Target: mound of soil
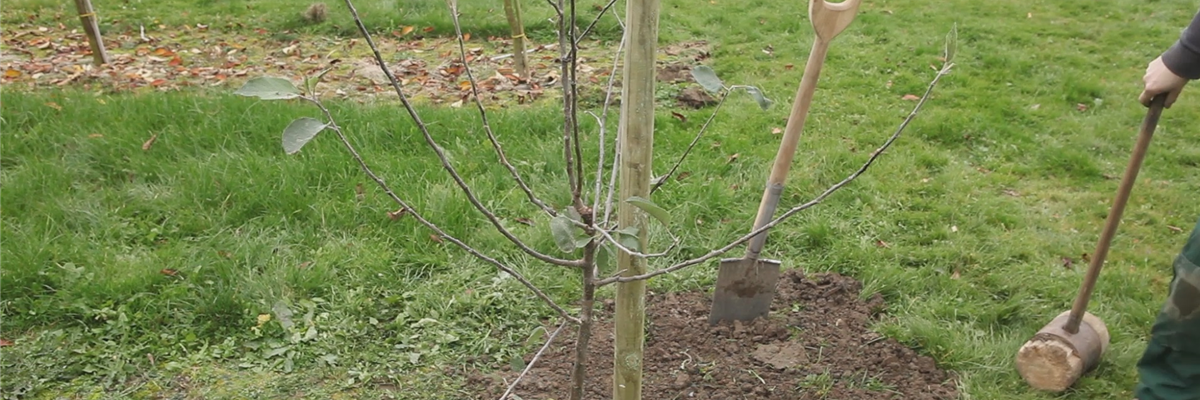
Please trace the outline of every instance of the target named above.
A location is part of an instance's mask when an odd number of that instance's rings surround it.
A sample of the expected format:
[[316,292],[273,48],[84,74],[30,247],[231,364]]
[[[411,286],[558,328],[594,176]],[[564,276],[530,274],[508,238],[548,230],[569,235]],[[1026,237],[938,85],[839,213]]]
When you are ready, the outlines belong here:
[[[958,398],[951,374],[938,369],[932,359],[868,330],[871,319],[882,310],[883,302],[878,295],[865,302],[858,299],[862,284],[850,278],[835,274],[820,274],[805,278],[799,270],[787,270],[781,278],[770,318],[750,322],[710,326],[707,320],[712,296],[700,292],[649,294],[647,301],[648,324],[643,371],[643,399],[885,399],[934,400]],[[564,329],[513,393],[521,399],[565,399],[569,393],[569,377],[574,355],[574,329]],[[590,344],[586,399],[611,399],[613,352],[612,304],[610,300],[599,314]],[[472,374],[467,381],[478,399],[497,399],[518,374],[502,367],[501,372]]]

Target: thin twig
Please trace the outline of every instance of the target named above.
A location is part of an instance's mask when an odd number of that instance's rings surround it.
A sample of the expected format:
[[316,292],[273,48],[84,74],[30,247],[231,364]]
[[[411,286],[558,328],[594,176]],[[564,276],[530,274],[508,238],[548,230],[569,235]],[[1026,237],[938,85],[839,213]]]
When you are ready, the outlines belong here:
[[726,91],[721,97],[709,118],[705,122],[697,133],[693,140],[685,150],[677,161],[670,169],[658,182],[651,187],[650,194],[652,194],[666,182],[667,182],[697,144],[699,140],[715,118],[723,104],[729,95],[729,91]]
[[550,335],[541,348],[537,351],[523,370],[508,387],[502,396],[498,400],[507,400],[509,396],[523,377],[525,377],[534,366],[542,354],[554,341],[556,337],[563,329],[566,326],[567,322],[562,322]]
[[[604,136],[609,107],[611,102],[615,80],[621,58],[623,48],[626,43],[625,35],[622,35],[622,39],[614,56],[613,64],[610,71],[602,113],[602,118],[600,136],[600,146],[604,146]],[[615,189],[618,170],[619,154],[619,136],[614,141],[614,157],[611,170],[611,175],[608,189],[607,198],[604,209],[604,216],[597,225],[604,226],[609,223],[613,194]],[[600,178],[598,175],[596,201],[593,209],[598,208],[599,196],[599,192]],[[614,12],[614,17],[619,19]],[[602,164],[603,159],[599,160]]]
[[530,281],[515,270],[496,259],[484,254],[449,234],[428,220],[401,198],[372,170],[350,142],[327,108],[317,98],[303,97],[318,107],[329,121],[327,129],[334,131],[339,139],[360,167],[392,200],[409,213],[422,224],[436,233],[441,237],[453,243],[474,256],[492,265],[516,279],[529,289],[544,302],[566,320],[579,323],[579,319],[570,315],[567,311],[558,305]]
[[612,243],[616,248],[629,254],[634,257],[645,258],[654,258],[664,256],[668,254],[681,242],[681,238],[669,232],[668,233],[672,238],[672,244],[664,251],[657,253],[642,253],[631,249],[621,244],[604,229],[597,229],[598,232],[608,241]]
[[564,83],[569,84],[571,93],[570,100],[570,118],[576,163],[575,164],[576,171],[575,176],[576,181],[574,186],[576,190],[573,194],[573,200],[577,208],[582,208],[583,176],[583,161],[581,147],[581,142],[579,138],[579,125],[577,113],[578,107],[578,84],[577,80],[578,64],[578,52],[576,16],[576,0],[570,0],[570,14],[569,29],[570,55],[569,78]]
[[584,39],[584,38],[599,21],[604,15],[616,2],[616,0],[610,0],[600,11],[590,24],[587,26],[575,41],[576,45]]
[[563,16],[563,12],[561,7],[552,0],[546,0],[547,3],[553,8],[555,12],[557,17],[561,19]]
[[418,114],[404,94],[399,82],[385,62],[378,48],[353,5],[351,0],[345,0],[360,31],[368,45],[372,49],[375,59],[389,80],[392,86],[400,98],[404,107],[419,129],[427,142],[439,159],[443,168],[447,171],[462,190],[474,207],[487,217],[495,229],[529,255],[541,261],[556,265],[570,267],[584,267],[583,260],[570,260],[562,259],[541,253],[531,248],[510,232],[504,227],[494,213],[481,203],[460,175],[450,163],[443,151],[429,132],[427,125],[421,120]]
[[501,146],[495,136],[479,94],[476,80],[470,67],[465,52],[465,46],[461,29],[459,15],[457,7],[457,0],[449,0],[449,5],[458,41],[461,61],[469,80],[474,101],[481,116],[482,124],[487,136],[498,156],[499,160],[509,171],[515,181],[526,194],[529,200],[551,216],[558,215],[553,209],[537,198],[530,188],[522,178],[517,170],[508,160]]
[[559,0],[555,10],[559,10],[558,26],[560,74],[560,84],[563,94],[563,111],[564,115],[563,130],[563,152],[573,205],[578,205],[577,200],[579,193],[579,189],[576,185],[572,140],[572,129],[575,125],[573,121],[574,114],[571,98],[573,94],[570,83],[570,64],[568,60],[570,53],[569,41],[567,35],[566,19],[562,12],[564,0]]
[[790,216],[816,205],[823,201],[828,196],[845,186],[865,172],[880,155],[884,153],[901,134],[907,126],[916,116],[918,112],[927,100],[938,82],[942,77],[949,73],[953,63],[947,63],[937,74],[930,83],[926,91],[914,108],[891,137],[882,145],[874,151],[866,162],[856,171],[841,181],[833,185],[812,200],[794,207],[761,227],[722,247],[699,257],[684,261],[668,267],[643,274],[631,276],[616,276],[597,281],[597,287],[617,282],[626,282],[647,279],[672,272],[701,263],[716,257],[749,240],[755,236],[773,227]]

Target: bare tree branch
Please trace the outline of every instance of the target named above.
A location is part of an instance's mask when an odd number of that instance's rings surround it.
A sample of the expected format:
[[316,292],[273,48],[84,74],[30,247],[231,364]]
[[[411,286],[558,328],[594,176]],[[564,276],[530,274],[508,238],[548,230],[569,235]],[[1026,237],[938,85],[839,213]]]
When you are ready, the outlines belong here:
[[569,99],[570,105],[570,119],[576,163],[575,182],[573,196],[573,202],[577,208],[582,208],[583,174],[583,163],[577,114],[578,106],[578,86],[577,77],[578,51],[576,17],[576,0],[570,0],[569,27],[569,77],[564,75],[564,84],[569,85],[571,94]]
[[[615,79],[623,52],[622,51],[626,42],[626,38],[622,34],[622,39],[614,56],[613,64],[610,71],[602,113],[601,129],[599,138],[601,149],[604,145],[604,140],[605,128],[608,115],[608,109],[611,103]],[[606,203],[605,202],[603,217],[597,225],[603,226],[608,224],[609,222],[613,194],[615,189],[619,162],[619,137],[614,142],[614,159],[612,165],[609,186]],[[593,210],[597,209],[599,202],[600,182],[601,178],[598,170],[596,198],[594,200]],[[620,22],[619,17],[613,12],[614,17]],[[602,170],[603,157],[600,161]]]
[[505,392],[500,396],[499,400],[508,400],[508,397],[518,384],[523,377],[527,375],[529,371],[533,368],[542,354],[554,341],[556,337],[568,323],[564,321],[551,333],[541,348],[537,351],[523,370],[514,381],[510,384]]
[[558,215],[553,209],[537,198],[530,188],[522,178],[516,168],[509,162],[490,125],[487,114],[479,95],[477,83],[465,54],[465,46],[461,29],[459,15],[457,7],[457,0],[449,0],[449,5],[458,41],[461,62],[462,62],[470,84],[474,101],[481,116],[482,124],[488,138],[496,152],[500,161],[509,171],[515,181],[526,194],[530,201],[551,216]]
[[593,20],[583,31],[575,41],[576,45],[582,41],[591,30],[599,21],[604,15],[616,2],[616,0],[610,0],[601,10]]
[[604,239],[612,243],[617,248],[620,250],[630,254],[631,256],[643,258],[653,258],[665,256],[671,252],[680,242],[681,238],[669,232],[668,233],[672,238],[672,244],[664,251],[657,253],[642,253],[628,248],[620,243],[605,230],[603,229],[597,229]]
[[617,282],[626,282],[647,279],[672,272],[701,263],[721,255],[744,242],[773,227],[787,218],[799,212],[817,205],[830,195],[845,186],[858,177],[869,168],[878,157],[883,154],[902,133],[907,126],[916,116],[921,108],[927,100],[938,82],[943,76],[947,75],[954,64],[947,62],[930,83],[926,91],[917,104],[894,133],[878,148],[874,151],[866,162],[856,171],[841,181],[833,185],[812,200],[794,207],[763,226],[722,247],[712,251],[702,256],[681,262],[666,268],[634,276],[616,276],[603,279],[597,282],[597,287]]
[[427,125],[421,120],[418,114],[404,94],[399,82],[385,62],[377,46],[353,5],[351,0],[345,0],[360,31],[372,51],[377,62],[389,80],[391,85],[399,96],[404,107],[420,130],[427,143],[437,155],[443,167],[451,176],[464,193],[475,208],[485,215],[488,219],[499,232],[525,252],[536,259],[555,265],[571,267],[584,267],[583,260],[569,260],[557,258],[537,251],[531,248],[503,227],[496,215],[480,202],[471,189],[457,172],[446,157],[443,150],[429,132]]
[[554,0],[546,0],[546,1],[552,8],[556,13],[556,16],[560,19],[563,17],[563,13],[562,8],[560,5],[555,3]]
[[350,142],[327,108],[315,97],[302,97],[320,109],[329,122],[327,128],[333,131],[363,171],[396,203],[409,213],[422,224],[442,237],[476,257],[494,266],[520,282],[567,321],[579,323],[579,319],[570,315],[567,311],[558,305],[542,291],[520,273],[494,258],[487,256],[446,232],[428,220],[401,198],[372,170]]
[[702,126],[690,144],[685,150],[677,161],[666,174],[661,177],[658,182],[651,187],[650,192],[652,194],[660,187],[669,180],[674,173],[686,158],[690,152],[697,144],[699,140],[715,118],[723,104],[729,95],[728,89],[721,97],[718,103],[710,116]]

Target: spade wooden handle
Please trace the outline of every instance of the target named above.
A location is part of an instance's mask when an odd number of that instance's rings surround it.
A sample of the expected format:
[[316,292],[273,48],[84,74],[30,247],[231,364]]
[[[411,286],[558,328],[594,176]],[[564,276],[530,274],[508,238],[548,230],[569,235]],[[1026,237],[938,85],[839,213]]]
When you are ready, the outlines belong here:
[[[787,123],[756,217],[753,230],[757,230],[768,223],[774,214],[801,135],[826,55],[829,43],[853,21],[861,0],[847,0],[841,3],[832,4],[822,0],[811,0],[809,6],[810,19],[816,35]],[[766,240],[765,231],[750,240],[747,249],[747,258],[756,259]]]

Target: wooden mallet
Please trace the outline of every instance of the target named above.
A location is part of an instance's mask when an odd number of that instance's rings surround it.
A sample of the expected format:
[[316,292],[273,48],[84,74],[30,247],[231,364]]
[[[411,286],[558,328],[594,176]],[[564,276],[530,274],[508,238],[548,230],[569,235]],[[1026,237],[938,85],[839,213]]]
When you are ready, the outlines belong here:
[[1091,371],[1098,365],[1110,342],[1110,335],[1104,323],[1097,317],[1085,311],[1128,199],[1164,105],[1166,95],[1160,95],[1153,99],[1143,123],[1131,158],[1127,167],[1097,246],[1091,258],[1089,268],[1072,308],[1056,317],[1020,348],[1016,358],[1017,369],[1026,382],[1035,389],[1056,392],[1062,392],[1075,383],[1083,374]]

